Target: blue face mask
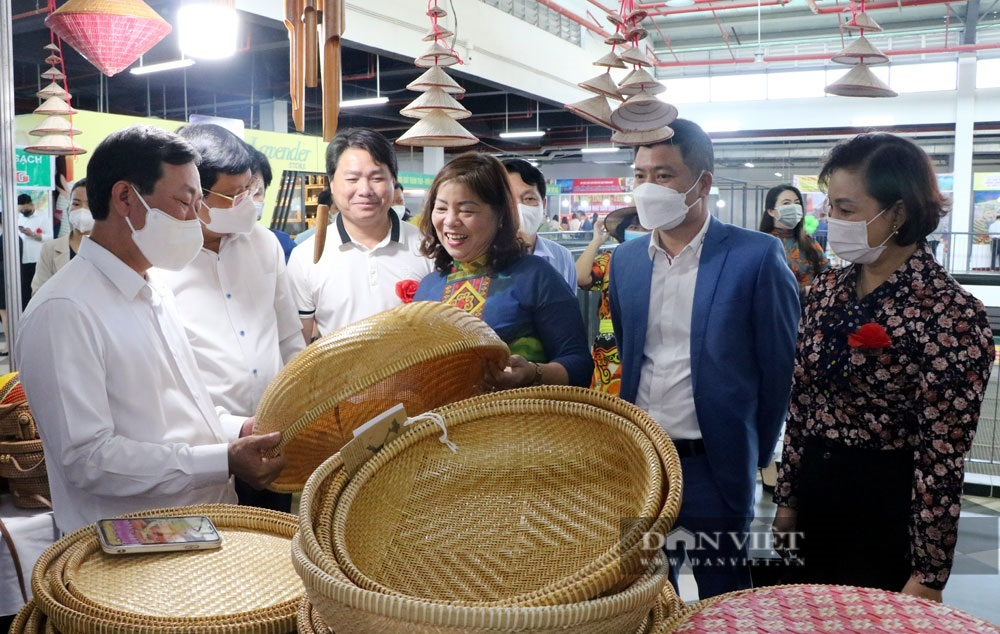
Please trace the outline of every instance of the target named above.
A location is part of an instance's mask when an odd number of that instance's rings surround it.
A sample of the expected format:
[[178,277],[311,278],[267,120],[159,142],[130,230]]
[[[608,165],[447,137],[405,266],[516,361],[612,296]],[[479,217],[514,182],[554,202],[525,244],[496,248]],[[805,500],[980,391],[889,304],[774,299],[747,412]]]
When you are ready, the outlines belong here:
[[625,229],[624,236],[625,241],[631,240],[633,239],[642,237],[648,235],[647,232],[642,231],[630,230]]

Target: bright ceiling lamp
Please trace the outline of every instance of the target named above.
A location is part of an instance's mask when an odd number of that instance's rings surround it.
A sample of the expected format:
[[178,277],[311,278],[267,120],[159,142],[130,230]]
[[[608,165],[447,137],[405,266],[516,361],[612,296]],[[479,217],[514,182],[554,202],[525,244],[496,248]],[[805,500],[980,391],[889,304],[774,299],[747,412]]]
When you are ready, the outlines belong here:
[[620,148],[615,146],[609,146],[607,147],[587,147],[581,148],[581,153],[589,154],[604,153],[618,152]]
[[500,133],[499,137],[503,139],[535,138],[544,136],[545,131],[541,130],[525,130],[523,131],[509,131]]
[[134,75],[142,75],[159,72],[183,68],[191,66],[195,64],[195,60],[187,58],[152,64],[146,64],[136,67],[130,68],[130,73]]
[[239,19],[231,0],[200,0],[186,3],[178,9],[177,16],[180,50],[184,56],[209,60],[225,59],[234,55],[237,49],[237,39]]
[[365,98],[343,101],[338,105],[341,109],[346,108],[372,106],[379,105],[388,103],[388,97],[384,96],[378,96],[380,97]]

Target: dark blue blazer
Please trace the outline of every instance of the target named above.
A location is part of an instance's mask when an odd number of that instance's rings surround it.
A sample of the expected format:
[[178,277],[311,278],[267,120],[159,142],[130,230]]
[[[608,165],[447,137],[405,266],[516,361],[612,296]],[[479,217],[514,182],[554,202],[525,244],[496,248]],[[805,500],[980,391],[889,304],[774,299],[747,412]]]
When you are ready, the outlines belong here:
[[[772,236],[729,225],[712,218],[703,245],[698,268],[691,326],[691,373],[696,412],[706,448],[710,469],[727,505],[736,513],[752,513],[757,466],[768,464],[786,414],[791,385],[800,307],[797,286],[780,242]],[[649,236],[619,244],[612,257],[609,291],[611,314],[621,360],[621,398],[634,403],[637,394],[647,327],[652,267],[648,252]]]

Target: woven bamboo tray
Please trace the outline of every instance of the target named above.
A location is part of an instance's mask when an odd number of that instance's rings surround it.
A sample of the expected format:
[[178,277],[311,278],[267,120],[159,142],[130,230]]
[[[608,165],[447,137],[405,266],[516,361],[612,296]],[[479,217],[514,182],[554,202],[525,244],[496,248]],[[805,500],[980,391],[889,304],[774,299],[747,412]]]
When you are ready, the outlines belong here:
[[9,634],[42,634],[45,629],[45,621],[44,614],[38,609],[33,600],[29,600],[15,616],[8,631]]
[[512,634],[516,633],[549,634],[619,634],[637,631],[655,605],[667,579],[667,562],[662,553],[657,553],[644,575],[624,591],[594,600],[574,604],[537,607],[477,607],[441,605],[413,599],[379,594],[340,581],[316,567],[304,554],[300,547],[297,534],[292,541],[293,563],[304,581],[310,600],[325,622],[338,634],[386,634],[404,632],[411,634]]
[[289,541],[295,530],[295,516],[260,509],[230,505],[208,505],[149,511],[134,515],[206,515],[214,521],[223,539],[223,547],[215,550],[139,555],[107,555],[101,551],[94,526],[85,527],[59,540],[38,559],[31,578],[35,601],[54,627],[65,634],[145,632],[149,634],[213,633],[280,634],[294,631],[296,607],[304,592],[288,558]]
[[[622,518],[656,518],[662,506],[663,480],[660,458],[651,440],[633,422],[601,409],[579,403],[521,399],[484,401],[473,406],[453,408],[445,418],[449,438],[460,448],[454,454],[438,440],[442,430],[429,421],[386,446],[360,469],[346,486],[336,506],[332,529],[336,560],[356,585],[384,594],[399,594],[426,600],[488,605],[549,605],[585,601],[611,589],[626,576],[641,574],[643,567],[621,557]],[[589,584],[567,584],[563,582],[608,553],[615,554],[615,562]]]
[[821,585],[786,585],[729,593],[697,603],[661,625],[653,634],[666,634],[676,632],[710,632],[714,634],[742,634],[746,632],[812,632],[816,634],[852,632],[955,632],[982,634],[998,634],[1000,628],[949,606],[899,593],[867,588]]
[[478,318],[440,302],[413,302],[369,317],[320,338],[284,367],[266,389],[256,413],[255,433],[282,432],[282,439],[277,448],[288,456],[288,465],[270,488],[282,492],[300,491],[315,468],[352,438],[353,429],[400,402],[411,413],[423,412],[482,393],[488,366],[506,364],[510,351],[491,328]]

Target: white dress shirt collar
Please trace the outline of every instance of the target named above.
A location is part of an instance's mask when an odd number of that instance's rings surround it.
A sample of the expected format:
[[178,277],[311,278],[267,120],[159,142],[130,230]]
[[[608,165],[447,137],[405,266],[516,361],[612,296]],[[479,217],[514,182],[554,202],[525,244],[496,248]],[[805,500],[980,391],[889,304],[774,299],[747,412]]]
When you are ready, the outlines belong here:
[[699,231],[692,239],[676,256],[672,256],[660,243],[660,235],[659,231],[653,231],[647,250],[651,261],[654,257],[656,252],[658,251],[667,257],[668,262],[672,262],[675,258],[683,256],[685,252],[690,252],[694,253],[696,257],[700,258],[700,252],[712,218],[711,214],[706,214],[705,220]]
[[134,299],[148,284],[147,280],[115,255],[93,240],[83,240],[77,255],[90,262],[114,284],[126,299]]

